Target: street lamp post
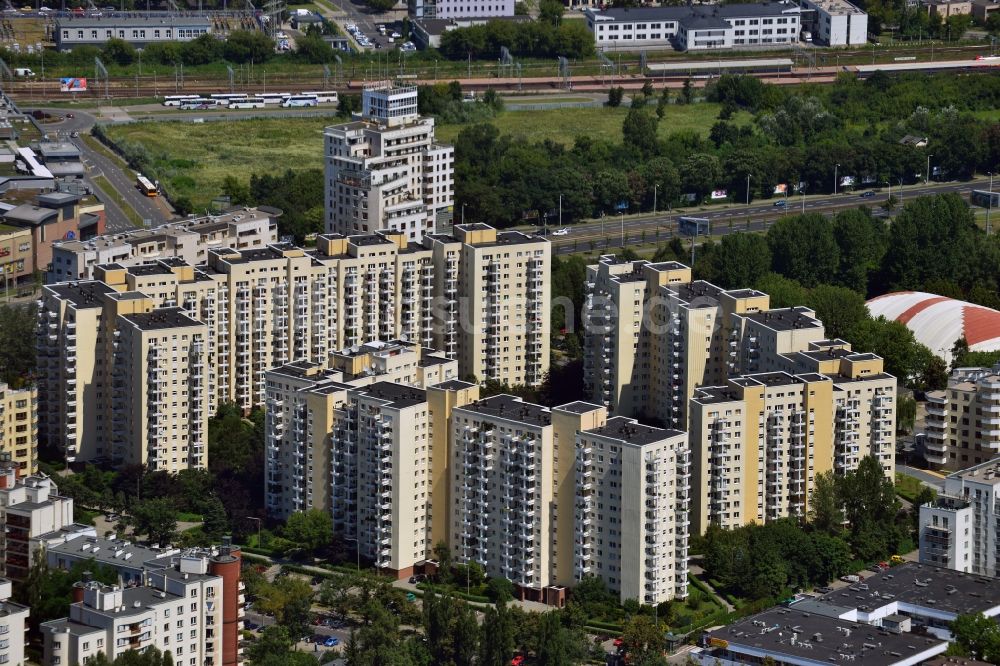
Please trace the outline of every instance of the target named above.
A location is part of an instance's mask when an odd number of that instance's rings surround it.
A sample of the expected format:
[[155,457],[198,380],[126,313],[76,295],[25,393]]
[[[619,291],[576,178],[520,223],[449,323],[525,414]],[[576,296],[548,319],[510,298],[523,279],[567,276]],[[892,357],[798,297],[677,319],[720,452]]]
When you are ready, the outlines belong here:
[[658,185],[654,183],[654,191],[653,208],[653,212],[654,216],[655,216],[657,205],[657,193]]
[[257,548],[262,548],[261,539],[261,524],[262,520],[258,517],[246,516],[247,520],[256,521],[257,525],[258,540],[256,544]]
[[625,249],[625,241],[624,218],[624,211],[621,211],[621,240],[622,248]]
[[838,172],[840,164],[838,162],[835,166],[834,189],[834,195],[838,194],[837,193],[838,183]]
[[988,237],[991,231],[990,222],[990,216],[992,204],[992,196],[993,174],[992,172],[989,172],[990,180],[989,193],[989,197],[986,220],[986,233]]

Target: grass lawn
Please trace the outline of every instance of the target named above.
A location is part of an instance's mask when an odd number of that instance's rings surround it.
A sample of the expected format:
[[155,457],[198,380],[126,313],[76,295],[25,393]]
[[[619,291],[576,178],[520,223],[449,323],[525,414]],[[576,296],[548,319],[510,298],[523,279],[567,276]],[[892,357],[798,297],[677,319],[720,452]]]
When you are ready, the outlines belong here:
[[899,473],[895,473],[895,488],[896,494],[910,502],[914,502],[918,494],[924,486],[920,481],[912,477]]
[[[196,208],[205,206],[219,194],[224,177],[231,174],[245,181],[252,174],[279,173],[287,169],[323,168],[323,127],[341,121],[332,115],[318,118],[278,118],[200,123],[177,121],[139,123],[106,127],[106,133],[114,142],[141,143],[152,155],[152,176],[165,183],[172,194],[188,196]],[[628,108],[577,108],[534,111],[503,111],[491,121],[505,134],[524,137],[530,141],[549,139],[569,145],[580,135],[604,137],[616,142],[621,141],[621,128]],[[719,105],[702,103],[690,106],[672,105],[658,128],[662,138],[673,132],[688,130],[706,136],[718,115]],[[442,141],[451,142],[466,125],[440,125],[438,135]],[[742,112],[734,116],[733,123],[748,123],[750,115]]]

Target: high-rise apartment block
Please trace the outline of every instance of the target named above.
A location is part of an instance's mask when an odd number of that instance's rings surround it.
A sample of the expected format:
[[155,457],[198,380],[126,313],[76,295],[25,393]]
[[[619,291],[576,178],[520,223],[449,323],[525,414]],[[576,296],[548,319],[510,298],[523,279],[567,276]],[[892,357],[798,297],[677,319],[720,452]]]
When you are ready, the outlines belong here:
[[37,473],[38,414],[38,399],[37,388],[33,385],[18,389],[13,388],[0,381],[0,454],[5,454],[16,464],[20,473],[25,476]]
[[828,470],[843,473],[855,468],[864,455],[875,455],[890,478],[894,471],[895,379],[883,372],[882,360],[875,355],[852,352],[846,341],[826,339],[823,325],[807,307],[771,308],[767,294],[751,289],[724,290],[704,281],[692,280],[690,268],[675,262],[624,261],[608,255],[587,270],[585,378],[593,400],[620,414],[658,419],[670,427],[688,431],[693,464],[694,529],[702,533],[712,521],[728,527],[805,513],[815,474]]
[[[363,376],[345,383],[342,371],[292,364],[267,373],[268,512],[277,517],[314,507],[332,512],[335,531],[349,541],[358,540],[358,552],[388,573],[403,577],[421,569],[432,557],[435,544],[446,542],[457,560],[479,562],[489,575],[511,579],[521,597],[559,604],[565,587],[587,574],[599,575],[624,598],[638,598],[655,603],[686,594],[689,458],[684,433],[642,426],[630,418],[609,418],[605,407],[579,402],[549,409],[505,394],[479,399],[478,385],[423,375],[424,388]],[[631,526],[631,516],[647,516],[641,525]]]
[[39,429],[42,442],[62,447],[69,461],[107,458],[117,463],[134,462],[169,471],[204,466],[205,420],[221,403],[232,402],[247,411],[265,401],[265,372],[300,359],[325,366],[336,352],[380,340],[401,340],[440,350],[458,362],[459,373],[513,384],[540,384],[548,367],[549,324],[547,275],[551,248],[545,239],[516,232],[499,232],[484,225],[456,226],[453,236],[432,235],[417,246],[396,233],[348,237],[321,235],[314,250],[281,244],[253,250],[209,249],[207,263],[194,267],[176,258],[126,267],[115,264],[94,267],[94,280],[46,285],[39,303]]
[[957,368],[951,373],[946,390],[926,392],[926,415],[923,436],[923,451],[926,461],[935,467],[956,470],[986,462],[1000,455],[1000,365],[990,368]]
[[996,522],[1000,511],[1000,464],[994,459],[951,474],[945,478],[944,489],[934,501],[919,508],[919,544],[920,562],[974,574],[996,577],[1000,571],[1000,525]]
[[450,227],[454,197],[454,148],[435,141],[434,119],[419,117],[417,86],[384,83],[370,86],[362,92],[362,112],[353,122],[329,127],[325,130],[326,193],[326,230],[330,233],[355,235],[384,231],[402,234],[409,242],[419,242],[424,236]]
[[126,651],[142,651],[154,647],[172,656],[173,663],[186,666],[238,666],[243,663],[240,637],[244,605],[243,584],[240,580],[241,553],[226,543],[211,551],[190,550],[149,562],[143,584],[124,588],[91,581],[78,582],[74,588],[74,598],[68,617],[43,623],[41,627],[44,639],[43,664],[50,666],[85,663],[102,652],[112,661]]
[[142,229],[99,236],[86,240],[68,240],[54,242],[52,252],[52,262],[46,277],[48,283],[94,279],[94,267],[114,263],[125,268],[172,258],[180,259],[192,265],[201,264],[207,262],[209,250],[225,247],[241,250],[259,248],[277,242],[277,218],[282,214],[279,210],[266,207],[240,209],[221,214],[170,222],[152,229]]

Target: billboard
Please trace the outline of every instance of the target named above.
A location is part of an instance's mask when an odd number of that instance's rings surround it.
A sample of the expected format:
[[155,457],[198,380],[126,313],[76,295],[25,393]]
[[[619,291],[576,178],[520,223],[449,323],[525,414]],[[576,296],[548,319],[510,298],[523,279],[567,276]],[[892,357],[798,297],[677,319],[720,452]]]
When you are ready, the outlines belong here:
[[780,183],[775,185],[773,193],[775,195],[785,195],[789,193],[788,188],[788,183]]
[[87,78],[60,78],[60,92],[85,92],[87,89]]
[[714,200],[724,199],[728,196],[726,190],[713,190],[711,193],[711,199]]

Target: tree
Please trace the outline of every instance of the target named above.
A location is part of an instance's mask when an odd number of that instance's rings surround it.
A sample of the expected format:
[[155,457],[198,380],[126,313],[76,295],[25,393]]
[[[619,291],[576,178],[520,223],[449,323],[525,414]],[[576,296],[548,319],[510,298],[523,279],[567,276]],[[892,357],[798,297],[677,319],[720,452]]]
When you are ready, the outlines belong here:
[[815,310],[818,319],[823,322],[826,333],[829,338],[837,338],[852,339],[854,331],[861,323],[869,320],[869,314],[863,296],[847,288],[821,284],[810,291],[804,304]]
[[204,519],[202,529],[207,538],[213,541],[218,540],[221,536],[230,531],[228,519],[226,514],[225,507],[219,498],[213,495],[206,502],[203,514]]
[[324,548],[329,547],[333,537],[332,524],[332,518],[328,513],[318,509],[311,509],[306,511],[294,513],[288,517],[283,532],[285,538],[297,543],[309,551],[315,553]]
[[287,629],[290,636],[297,637],[302,635],[308,631],[311,604],[314,594],[310,585],[305,581],[291,576],[279,577],[274,583],[263,585],[259,587],[257,599],[255,603],[260,612],[274,614],[278,624]]
[[991,663],[1000,663],[1000,627],[994,619],[985,617],[982,613],[959,615],[951,624],[951,629],[957,645],[968,656]]
[[817,474],[814,480],[813,490],[809,500],[809,519],[814,528],[828,534],[836,534],[842,530],[844,522],[844,515],[841,505],[837,484],[837,478],[831,470]]
[[916,413],[916,402],[912,396],[904,395],[900,395],[897,399],[897,423],[896,425],[898,433],[909,433],[913,430]]
[[940,390],[946,388],[948,379],[948,370],[947,365],[943,359],[936,355],[932,355],[923,371],[919,382],[920,386],[923,390]]
[[35,370],[36,364],[35,329],[37,325],[37,306],[33,303],[25,305],[0,305],[0,380],[15,388],[22,388]]
[[625,623],[622,635],[622,647],[631,664],[639,664],[650,665],[667,663],[662,655],[664,644],[663,633],[650,617],[643,615],[635,615]]
[[177,510],[169,499],[149,499],[134,503],[131,512],[130,521],[136,535],[148,535],[149,543],[165,545],[170,543],[176,535],[177,521]]
[[464,666],[472,664],[477,650],[479,635],[479,629],[473,612],[469,606],[449,596],[427,595],[423,602],[423,624],[427,647],[432,663]]
[[116,38],[110,38],[106,42],[101,52],[102,58],[106,61],[123,66],[131,64],[134,60],[136,56],[136,50],[132,45],[122,39]]
[[181,54],[183,64],[188,65],[203,65],[220,59],[222,55],[223,44],[218,38],[211,34],[204,34],[184,44]]
[[542,614],[539,620],[536,654],[537,663],[541,666],[569,666],[570,662],[569,658],[566,631],[561,624],[559,612],[551,611]]
[[265,63],[274,53],[274,42],[265,34],[259,31],[236,30],[228,34],[223,47],[223,54],[226,60],[237,63]]
[[634,148],[640,155],[647,155],[655,153],[657,144],[657,119],[645,109],[634,108],[629,110],[623,123],[623,138],[625,145]]
[[725,288],[740,288],[755,284],[770,270],[771,260],[770,249],[765,238],[758,234],[736,233],[724,236],[715,248],[712,256],[714,277],[717,284]]
[[391,10],[396,4],[396,0],[365,0],[365,4],[375,12],[385,12]]
[[554,27],[558,27],[562,22],[562,17],[564,9],[563,3],[559,0],[540,0],[538,4],[539,13],[538,20],[550,24]]
[[67,616],[72,598],[73,585],[84,578],[84,571],[89,571],[92,580],[111,585],[118,582],[118,575],[115,570],[97,562],[93,559],[76,563],[67,570],[49,568],[44,553],[38,552],[34,558],[24,582],[15,589],[14,600],[32,608],[28,623],[35,631],[41,623]]
[[621,105],[624,95],[624,89],[619,86],[610,88],[608,92],[608,99],[607,104],[609,107],[616,108]]
[[716,156],[706,153],[695,153],[688,157],[683,163],[680,169],[682,176],[682,186],[685,192],[694,194],[698,201],[704,199],[718,184],[721,180],[722,176],[721,164]]
[[895,376],[906,382],[922,376],[933,355],[931,351],[917,342],[912,331],[901,322],[888,320],[883,317],[859,321],[853,331],[851,341],[854,351],[875,353],[883,358],[886,372]]
[[481,666],[508,666],[515,649],[514,628],[510,610],[505,601],[496,603],[493,607],[487,608],[484,614],[483,627],[489,629],[482,632],[477,663]]
[[806,287],[811,287],[825,282],[827,278],[837,272],[839,265],[839,250],[830,220],[818,214],[808,214],[781,218],[767,231],[767,240],[771,249],[773,271],[796,280]]

